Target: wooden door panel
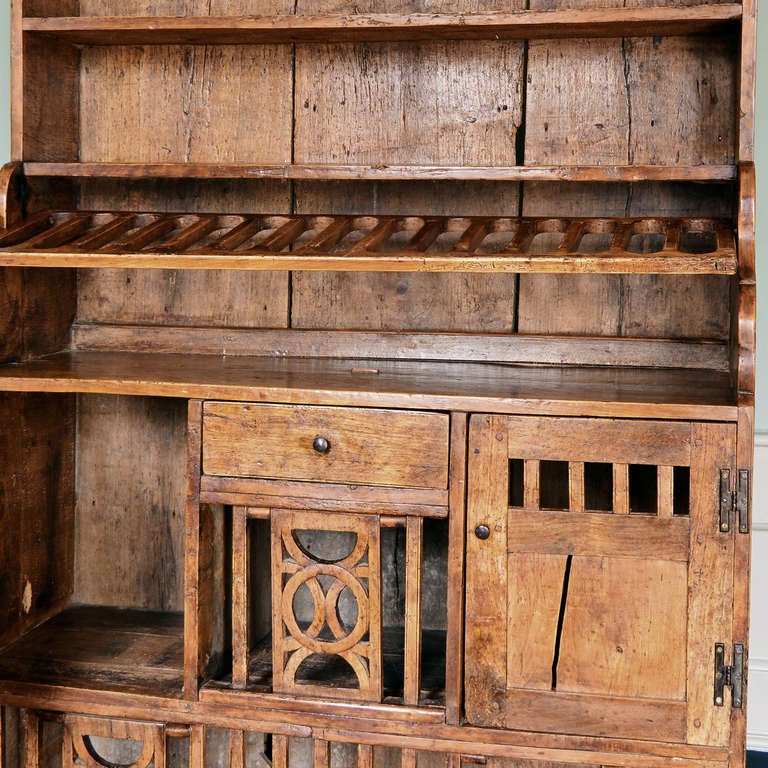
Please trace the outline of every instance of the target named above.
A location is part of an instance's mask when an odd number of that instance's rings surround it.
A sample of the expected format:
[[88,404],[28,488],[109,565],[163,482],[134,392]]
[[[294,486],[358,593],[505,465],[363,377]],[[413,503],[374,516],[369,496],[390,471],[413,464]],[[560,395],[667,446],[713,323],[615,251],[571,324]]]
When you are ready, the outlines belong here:
[[466,715],[470,723],[520,729],[718,745],[726,744],[729,725],[728,709],[713,705],[712,680],[714,644],[731,640],[732,540],[718,530],[718,470],[730,466],[736,435],[732,425],[593,419],[476,415],[470,425],[468,524],[467,554]]
[[686,614],[679,608],[686,603],[687,569],[684,563],[632,558],[616,558],[574,557],[571,567],[557,667],[553,674],[553,688],[565,691],[681,700],[685,698]]

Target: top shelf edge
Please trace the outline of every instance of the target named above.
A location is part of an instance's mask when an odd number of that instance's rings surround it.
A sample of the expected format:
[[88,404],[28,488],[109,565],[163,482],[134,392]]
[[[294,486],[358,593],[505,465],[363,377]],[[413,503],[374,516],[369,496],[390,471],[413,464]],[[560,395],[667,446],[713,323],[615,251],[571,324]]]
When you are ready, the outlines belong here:
[[698,34],[723,29],[742,20],[742,5],[735,3],[714,3],[682,7],[616,8],[468,13],[428,13],[294,14],[226,17],[222,16],[119,16],[24,17],[21,30],[26,33],[55,36],[73,43],[117,45],[138,44],[183,44],[208,43],[231,44],[278,42],[403,41],[434,38],[455,39],[523,39],[565,37],[601,37]]

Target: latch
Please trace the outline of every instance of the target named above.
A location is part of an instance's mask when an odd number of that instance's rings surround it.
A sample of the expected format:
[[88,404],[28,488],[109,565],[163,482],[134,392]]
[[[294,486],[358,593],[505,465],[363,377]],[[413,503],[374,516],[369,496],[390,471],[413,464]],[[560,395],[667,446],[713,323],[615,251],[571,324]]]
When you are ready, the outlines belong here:
[[730,532],[734,517],[738,525],[738,533],[749,533],[750,470],[746,469],[739,469],[737,475],[737,486],[735,490],[731,490],[731,469],[720,469],[719,504],[719,531],[724,532]]
[[731,688],[731,700],[733,708],[741,708],[743,703],[744,669],[744,645],[739,643],[733,645],[733,665],[727,666],[725,662],[725,644],[716,642],[715,647],[714,676],[714,706],[724,706],[724,690],[727,685]]

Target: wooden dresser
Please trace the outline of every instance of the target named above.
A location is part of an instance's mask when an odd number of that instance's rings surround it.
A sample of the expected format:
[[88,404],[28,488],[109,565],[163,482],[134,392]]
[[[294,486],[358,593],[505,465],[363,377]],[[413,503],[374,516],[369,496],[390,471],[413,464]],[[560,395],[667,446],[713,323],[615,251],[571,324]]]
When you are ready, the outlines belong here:
[[744,764],[754,373],[755,284],[753,126],[755,3],[570,0],[12,0],[12,161],[0,177],[0,768],[738,768]]

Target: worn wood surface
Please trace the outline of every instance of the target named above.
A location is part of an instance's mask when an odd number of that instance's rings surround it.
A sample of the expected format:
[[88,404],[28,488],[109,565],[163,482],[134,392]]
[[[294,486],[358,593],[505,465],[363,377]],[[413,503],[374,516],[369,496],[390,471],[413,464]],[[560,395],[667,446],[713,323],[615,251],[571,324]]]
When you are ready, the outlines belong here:
[[184,549],[184,516],[186,493],[185,462],[186,402],[172,399],[126,398],[97,395],[78,398],[78,447],[75,558],[78,565],[75,577],[75,598],[78,602],[162,610],[181,610],[183,601]]
[[[448,419],[439,414],[373,410],[346,410],[337,408],[217,403],[205,403],[203,418],[203,473],[301,480],[425,488],[447,488],[448,460]],[[318,439],[326,441],[323,446],[315,447]]]
[[16,366],[0,368],[0,390],[104,393],[176,397],[181,390],[187,397],[251,401],[257,396],[266,402],[408,408],[478,411],[531,412],[551,415],[646,416],[650,406],[655,418],[711,418],[729,421],[736,418],[735,396],[726,373],[709,371],[625,369],[603,370],[595,368],[532,366],[512,367],[477,364],[376,361],[375,368],[339,360],[278,359],[200,355],[140,355],[111,352],[80,352],[58,355]]

